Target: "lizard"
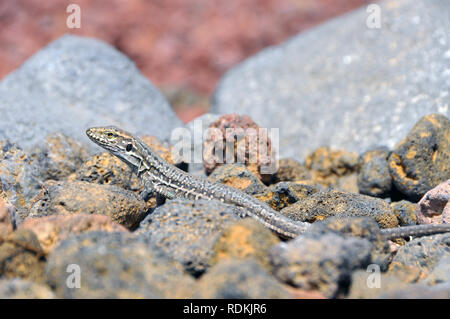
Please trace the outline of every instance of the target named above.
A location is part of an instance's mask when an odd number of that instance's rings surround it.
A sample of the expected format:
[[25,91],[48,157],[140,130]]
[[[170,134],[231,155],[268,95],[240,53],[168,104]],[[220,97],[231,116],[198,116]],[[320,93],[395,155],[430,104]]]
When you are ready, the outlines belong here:
[[[86,135],[95,143],[105,149],[128,165],[131,169],[143,183],[144,187],[143,198],[155,195],[163,196],[168,199],[181,198],[196,200],[200,199],[217,200],[227,204],[234,205],[241,209],[242,213],[241,217],[247,216],[255,219],[281,237],[288,239],[294,238],[302,234],[310,227],[311,223],[295,221],[283,215],[265,203],[238,189],[197,176],[188,173],[170,164],[162,158],[143,141],[129,133],[114,126],[88,128]],[[392,239],[401,237],[429,235],[439,233],[450,232],[450,224],[430,224],[428,225],[415,225],[384,229],[380,230],[385,239]]]

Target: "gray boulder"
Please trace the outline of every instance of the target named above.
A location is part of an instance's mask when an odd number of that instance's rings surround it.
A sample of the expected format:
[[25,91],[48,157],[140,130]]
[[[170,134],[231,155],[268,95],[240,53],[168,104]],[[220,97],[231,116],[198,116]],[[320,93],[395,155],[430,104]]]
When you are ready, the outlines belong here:
[[386,146],[392,149],[408,132],[421,117],[430,113],[439,113],[449,116],[450,56],[448,31],[450,27],[450,2],[445,0],[397,0],[393,6],[392,1],[380,2],[381,14],[381,28],[367,28],[366,21],[370,15],[364,7],[292,38],[282,45],[271,47],[248,59],[228,72],[221,81],[214,94],[212,112],[248,114],[260,126],[270,128],[280,128],[280,153],[282,157],[294,157],[301,160],[316,147],[323,145],[355,151],[361,153],[373,146]]
[[131,60],[108,44],[97,40],[70,35],[66,35],[48,45],[33,56],[18,69],[0,81],[0,140],[8,139],[26,148],[44,140],[49,133],[61,132],[93,148],[95,146],[86,138],[85,131],[89,126],[106,125],[116,125],[137,134],[153,135],[162,139],[168,139],[172,129],[182,125],[163,96],[139,71]]

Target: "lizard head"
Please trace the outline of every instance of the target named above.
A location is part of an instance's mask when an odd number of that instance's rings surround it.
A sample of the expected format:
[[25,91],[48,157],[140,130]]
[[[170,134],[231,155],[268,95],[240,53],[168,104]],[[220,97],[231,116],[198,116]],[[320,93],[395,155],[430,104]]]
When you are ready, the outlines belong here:
[[140,152],[141,146],[138,140],[134,138],[131,134],[116,127],[112,126],[106,127],[97,127],[89,128],[86,132],[87,136],[94,142],[119,158],[133,168],[139,167],[142,161],[142,152]]

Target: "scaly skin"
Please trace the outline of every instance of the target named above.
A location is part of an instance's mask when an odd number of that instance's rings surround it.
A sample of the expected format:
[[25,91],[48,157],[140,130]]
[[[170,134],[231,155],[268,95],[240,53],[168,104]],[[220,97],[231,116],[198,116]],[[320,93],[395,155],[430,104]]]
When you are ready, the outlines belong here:
[[[218,200],[228,204],[232,204],[242,208],[245,214],[259,221],[265,226],[284,238],[294,238],[306,231],[310,224],[303,222],[296,222],[275,211],[266,204],[243,192],[234,188],[189,174],[168,163],[164,160],[146,144],[129,133],[115,127],[97,127],[88,129],[86,133],[92,141],[104,148],[127,164],[132,170],[143,182],[147,194],[158,194],[170,199],[177,198]],[[385,237],[389,239],[399,237],[423,235],[450,231],[450,225],[421,225],[382,230]]]

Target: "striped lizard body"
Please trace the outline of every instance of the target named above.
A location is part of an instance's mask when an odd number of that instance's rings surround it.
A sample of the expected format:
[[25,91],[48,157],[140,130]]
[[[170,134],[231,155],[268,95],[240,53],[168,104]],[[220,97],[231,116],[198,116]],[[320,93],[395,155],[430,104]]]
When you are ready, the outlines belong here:
[[[259,221],[265,226],[284,238],[294,238],[306,231],[311,224],[304,222],[296,222],[274,210],[266,204],[247,194],[237,189],[196,176],[190,174],[170,164],[163,159],[146,144],[129,133],[112,126],[98,127],[88,129],[86,133],[91,140],[125,162],[143,182],[146,195],[158,194],[170,199],[177,198],[218,200],[225,203],[235,205],[243,209],[247,215]],[[409,236],[419,236],[450,231],[450,225],[445,224],[441,225],[429,225],[409,226],[380,230],[387,239]]]

